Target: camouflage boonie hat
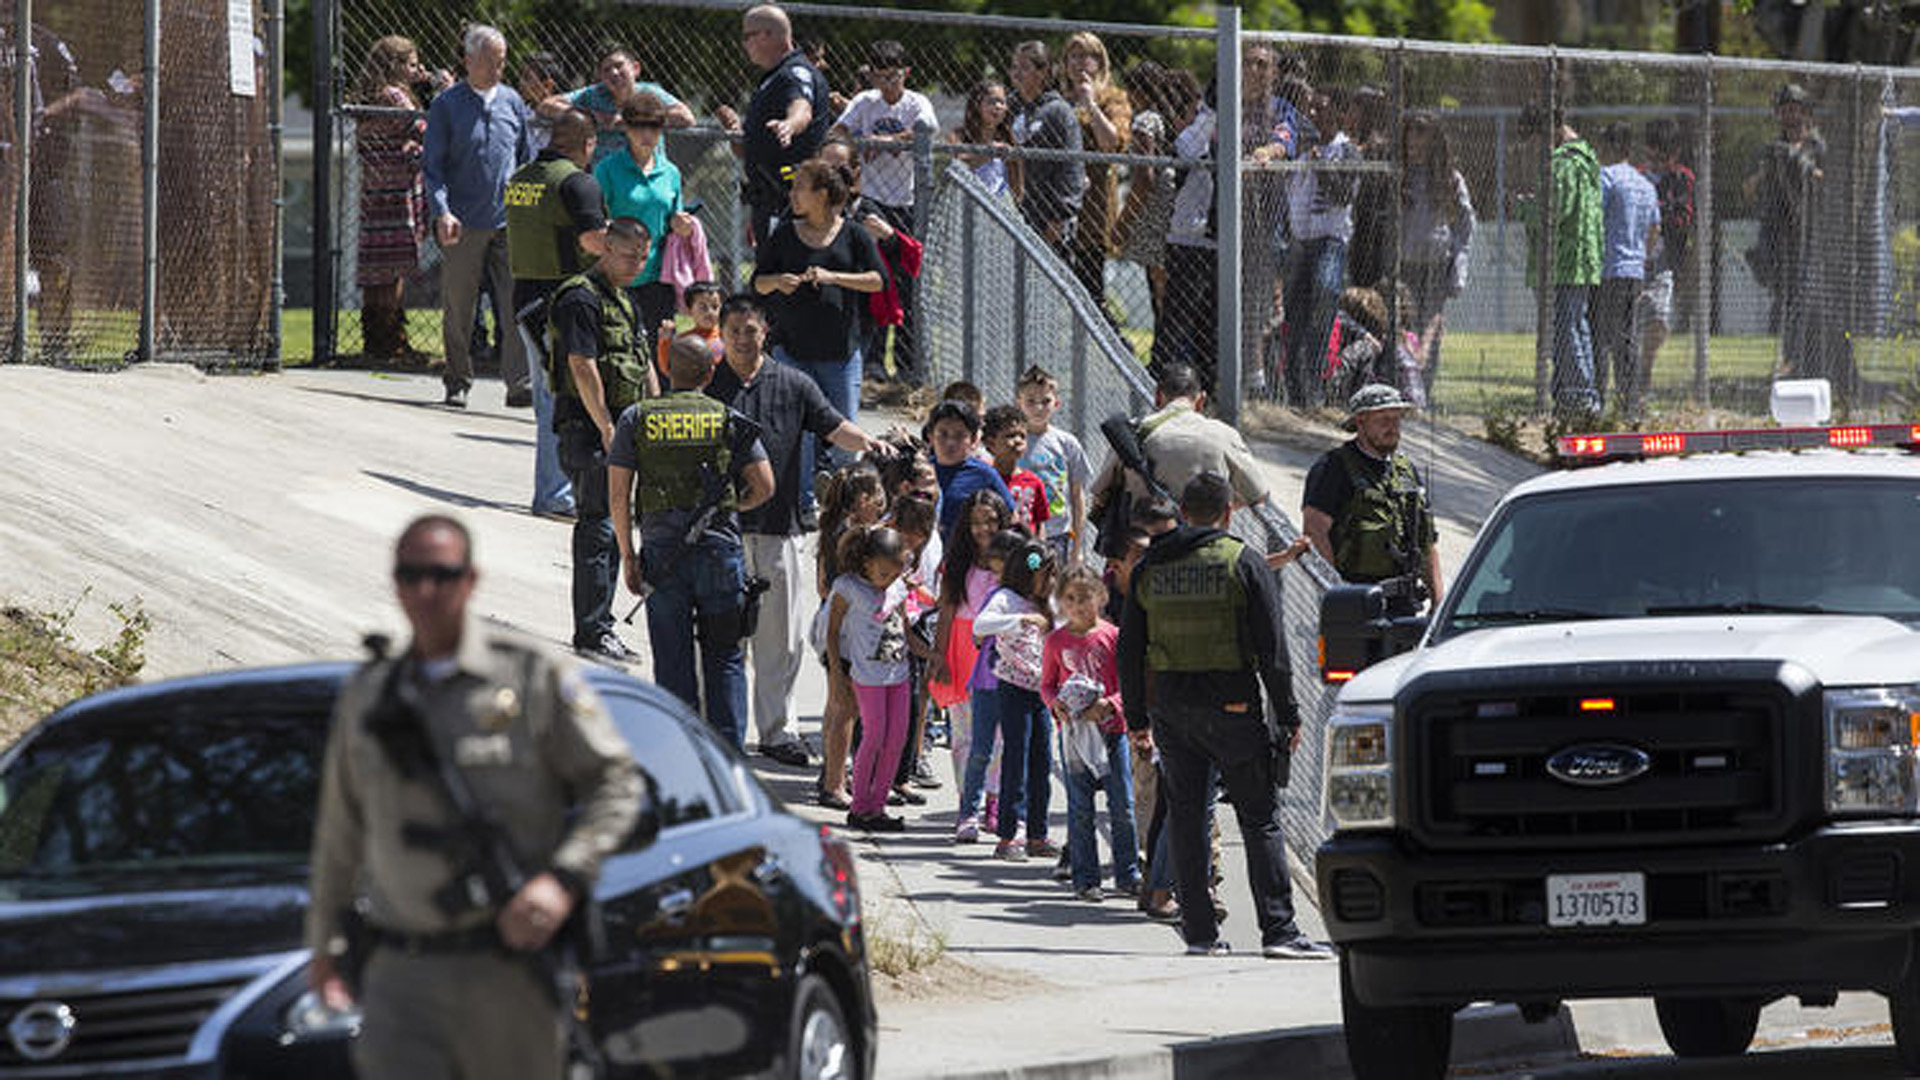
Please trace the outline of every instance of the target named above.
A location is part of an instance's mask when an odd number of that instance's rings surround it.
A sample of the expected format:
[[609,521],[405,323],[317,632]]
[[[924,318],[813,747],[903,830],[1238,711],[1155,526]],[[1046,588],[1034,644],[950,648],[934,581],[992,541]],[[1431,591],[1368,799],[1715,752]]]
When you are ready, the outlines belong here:
[[1371,383],[1362,387],[1351,396],[1348,403],[1350,415],[1341,425],[1347,431],[1357,430],[1357,419],[1362,413],[1387,410],[1412,410],[1415,406],[1405,398],[1397,388],[1383,383]]
[[1406,399],[1396,387],[1380,383],[1372,383],[1362,387],[1349,398],[1349,413],[1355,416],[1363,413],[1390,409],[1411,410],[1415,406]]

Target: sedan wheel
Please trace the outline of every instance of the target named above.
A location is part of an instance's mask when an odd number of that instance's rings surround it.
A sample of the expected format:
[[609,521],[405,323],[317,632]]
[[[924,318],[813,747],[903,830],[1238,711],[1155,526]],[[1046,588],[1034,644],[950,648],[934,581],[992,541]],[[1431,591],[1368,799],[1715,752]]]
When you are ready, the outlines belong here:
[[794,1080],[858,1080],[858,1063],[841,1007],[830,986],[817,975],[806,975],[800,982],[796,996],[791,1033],[792,1050],[789,1056]]

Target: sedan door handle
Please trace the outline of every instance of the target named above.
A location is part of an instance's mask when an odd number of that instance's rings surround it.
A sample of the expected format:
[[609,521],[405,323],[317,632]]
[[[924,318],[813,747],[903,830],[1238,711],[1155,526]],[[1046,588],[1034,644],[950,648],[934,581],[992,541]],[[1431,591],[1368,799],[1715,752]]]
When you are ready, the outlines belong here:
[[689,915],[694,905],[695,897],[691,890],[683,888],[662,896],[657,904],[657,914],[659,918],[669,921],[682,921]]

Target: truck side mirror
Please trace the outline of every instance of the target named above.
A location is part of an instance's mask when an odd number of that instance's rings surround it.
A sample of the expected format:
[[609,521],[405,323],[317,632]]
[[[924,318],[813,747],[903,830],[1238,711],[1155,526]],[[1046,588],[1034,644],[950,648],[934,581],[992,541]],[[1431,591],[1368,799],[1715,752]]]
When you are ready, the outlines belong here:
[[1388,614],[1388,590],[1378,583],[1333,586],[1322,595],[1319,643],[1321,676],[1326,683],[1348,682],[1368,666],[1413,647],[1427,628],[1425,617],[1393,617]]

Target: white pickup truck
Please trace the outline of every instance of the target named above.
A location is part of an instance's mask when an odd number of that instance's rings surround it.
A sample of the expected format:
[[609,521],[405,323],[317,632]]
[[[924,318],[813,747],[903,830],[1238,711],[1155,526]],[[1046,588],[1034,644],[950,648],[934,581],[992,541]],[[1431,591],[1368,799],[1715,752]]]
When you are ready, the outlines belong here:
[[[1782,996],[1827,1005],[1844,989],[1885,993],[1902,1063],[1920,1072],[1920,453],[1920,424],[1583,437],[1561,441],[1562,454],[1606,464],[1541,476],[1512,490],[1486,522],[1447,597],[1428,622],[1392,624],[1365,585],[1330,592],[1321,625],[1329,677],[1346,680],[1326,733],[1326,810],[1336,831],[1316,856],[1322,910],[1340,953],[1347,1044],[1359,1080],[1440,1078],[1447,1067],[1453,1011],[1471,1001],[1513,1002],[1538,1019],[1569,998],[1652,996],[1666,1041],[1679,1056],[1739,1054],[1749,1046],[1761,1006]],[[1367,666],[1367,649],[1392,654],[1395,637],[1413,647]]]

